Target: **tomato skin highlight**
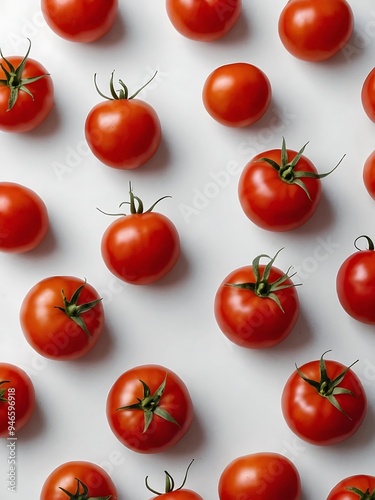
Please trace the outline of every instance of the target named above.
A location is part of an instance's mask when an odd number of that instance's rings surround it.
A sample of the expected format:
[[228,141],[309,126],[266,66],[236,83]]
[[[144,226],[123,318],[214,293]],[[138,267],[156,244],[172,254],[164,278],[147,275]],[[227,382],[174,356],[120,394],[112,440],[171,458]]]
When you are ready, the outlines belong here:
[[207,111],[215,120],[223,125],[231,127],[247,127],[253,124],[261,118],[267,110],[270,104],[272,96],[272,91],[270,81],[263,71],[251,64],[247,63],[238,62],[221,66],[212,71],[205,81],[202,94],[203,103]]
[[[185,384],[178,375],[171,370],[159,365],[141,365],[132,368],[121,374],[111,387],[107,397],[106,412],[109,425],[114,434],[124,446],[135,452],[149,454],[162,452],[172,447],[183,438],[190,428],[193,418],[193,404],[187,388]],[[160,407],[169,413],[177,421],[179,425],[164,419],[155,414],[148,428],[144,433],[144,412],[140,410],[117,410],[125,406],[134,404],[143,399],[143,388],[141,380],[147,384],[152,395],[163,382],[167,374],[165,390],[160,400]]]
[[324,61],[332,57],[342,49],[348,42],[353,32],[354,20],[351,8],[345,0],[332,0],[328,2],[324,0],[290,0],[283,9],[279,17],[278,28],[280,40],[288,52],[298,59],[310,62]]
[[41,0],[41,7],[44,18],[48,25],[56,34],[65,39],[74,42],[86,43],[96,41],[107,33],[113,25],[118,15],[118,0],[65,0],[62,2],[59,0]]
[[166,0],[166,8],[167,14],[173,26],[179,33],[187,38],[197,41],[210,42],[221,38],[229,32],[236,23],[242,11],[242,0]]
[[358,474],[350,476],[343,479],[337,483],[327,496],[326,500],[359,500],[360,498],[358,494],[348,489],[353,487],[364,493],[368,492],[372,494],[375,490],[375,476],[368,475],[364,474]]
[[361,100],[363,108],[366,114],[371,121],[375,122],[375,67],[369,73],[365,79],[362,86],[361,93]]
[[89,352],[95,345],[101,336],[104,326],[104,312],[102,303],[98,302],[94,307],[81,315],[91,336],[89,335],[62,311],[56,307],[63,307],[62,290],[69,300],[80,286],[84,285],[77,304],[84,304],[101,299],[95,289],[89,284],[73,276],[51,276],[36,283],[28,292],[22,302],[20,310],[20,324],[25,337],[29,344],[40,354],[45,357],[56,360],[72,360],[80,358]]
[[162,499],[165,500],[203,500],[203,497],[192,491],[193,490],[181,489],[183,490],[178,490],[151,497],[150,500]]
[[270,452],[259,452],[239,457],[230,462],[223,471],[219,479],[218,490],[220,500],[238,500],[243,498],[245,500],[271,500],[269,499],[297,500],[301,500],[301,481],[298,471],[292,462],[287,458],[281,454]]
[[44,240],[49,228],[49,218],[46,206],[42,199],[31,189],[18,183],[6,182],[0,182],[0,251],[12,253],[23,253],[28,252],[36,248]]
[[[8,438],[13,436],[29,422],[34,412],[35,406],[35,390],[32,380],[26,372],[18,366],[10,363],[0,363],[0,382],[5,382],[0,385],[0,391],[4,391],[3,398],[9,402],[0,400],[0,438]],[[15,410],[14,431],[10,429],[15,434],[11,434],[8,427],[12,417],[12,411],[13,402]]]
[[363,173],[362,171],[363,182],[366,189],[371,198],[375,200],[375,151],[373,151],[366,159],[363,166]]

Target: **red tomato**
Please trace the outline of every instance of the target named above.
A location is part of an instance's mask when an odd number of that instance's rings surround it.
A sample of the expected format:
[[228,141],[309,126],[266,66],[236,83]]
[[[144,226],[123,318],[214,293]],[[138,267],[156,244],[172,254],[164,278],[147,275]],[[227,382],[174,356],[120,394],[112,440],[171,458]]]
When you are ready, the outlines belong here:
[[[273,346],[279,343],[289,335],[297,321],[299,313],[299,302],[296,290],[288,274],[272,265],[277,255],[273,258],[266,255],[261,255],[254,259],[252,266],[246,266],[236,269],[226,277],[220,285],[215,296],[214,307],[215,318],[222,332],[233,342],[241,347],[252,348],[264,348]],[[259,265],[259,261],[263,256],[271,260],[267,265]]]
[[341,50],[348,42],[353,32],[354,22],[352,10],[348,3],[344,0],[291,0],[283,8],[279,18],[278,28],[280,39],[286,50],[299,59],[311,62],[323,61],[329,59]]
[[339,301],[344,310],[353,318],[365,324],[375,324],[375,298],[374,294],[375,280],[375,256],[374,245],[371,239],[366,236],[361,236],[355,240],[355,247],[359,238],[366,238],[368,245],[368,250],[359,250],[351,255],[343,262],[338,271],[336,279],[336,288]]
[[40,496],[40,500],[67,500],[67,498],[85,500],[118,500],[116,487],[112,480],[106,471],[96,464],[86,461],[71,461],[62,464],[53,470],[44,482]]
[[238,193],[241,206],[244,212],[249,219],[261,228],[272,231],[288,231],[300,227],[312,217],[318,207],[321,197],[321,179],[333,171],[338,165],[328,173],[318,174],[316,169],[312,162],[302,154],[307,144],[298,152],[286,148],[285,142],[283,138],[282,148],[266,151],[257,155],[250,160],[244,168],[239,181]]
[[192,40],[208,42],[221,38],[235,25],[241,13],[242,7],[242,0],[166,0],[166,7],[167,13],[172,24],[177,31],[184,36]]
[[22,185],[9,182],[0,182],[0,251],[19,253],[23,253],[32,250],[38,246],[47,234],[49,227],[49,219],[47,209],[42,199],[32,190]]
[[368,117],[375,123],[375,67],[369,73],[366,78],[362,86],[361,95],[361,99],[363,108]]
[[303,440],[315,445],[332,445],[340,442],[352,436],[359,428],[365,417],[367,406],[367,398],[361,381],[351,369],[334,360],[323,360],[324,353],[319,360],[310,361],[294,371],[285,384],[282,396],[282,411],[286,422],[292,431]]
[[159,147],[162,135],[160,122],[156,111],[146,102],[135,98],[145,85],[131,96],[128,95],[128,90],[124,83],[120,80],[121,89],[116,93],[113,84],[113,72],[110,83],[111,97],[107,97],[99,91],[95,81],[96,89],[105,100],[93,107],[86,118],[85,127],[85,136],[89,147],[94,155],[104,164],[112,168],[128,170],[137,168],[143,165],[154,156]]
[[[169,218],[152,210],[158,201],[148,210],[144,212],[142,203],[139,198],[134,196],[130,186],[130,199],[131,215],[125,215],[111,223],[102,236],[101,251],[104,262],[110,271],[121,280],[131,284],[141,285],[150,284],[159,280],[172,270],[180,257],[180,240],[177,230]],[[135,199],[140,202],[138,210],[135,206]]]
[[100,38],[109,31],[117,17],[118,11],[118,0],[65,0],[62,2],[59,0],[41,0],[41,9],[46,22],[55,33],[64,39],[75,42],[92,42]]
[[260,452],[243,456],[235,459],[226,466],[219,479],[218,491],[220,500],[268,500],[272,499],[285,500],[300,500],[301,496],[301,483],[299,474],[293,463],[286,457],[280,454],[271,452]]
[[54,89],[52,80],[47,71],[38,61],[28,58],[31,46],[31,42],[25,57],[13,56],[5,58],[1,52],[0,69],[0,130],[7,132],[25,132],[33,129],[42,123],[50,112],[54,104]]
[[80,358],[92,349],[101,335],[104,325],[104,312],[100,297],[94,288],[89,284],[75,277],[67,276],[53,276],[44,279],[32,287],[23,300],[20,311],[20,320],[22,329],[26,339],[37,352],[45,357],[57,360],[70,360]]
[[123,373],[115,382],[108,393],[106,411],[110,428],[121,443],[133,451],[141,453],[156,453],[164,451],[175,445],[189,430],[193,417],[193,405],[186,385],[173,371],[158,365],[145,365],[132,368]]
[[373,476],[362,474],[354,475],[345,478],[335,485],[335,486],[330,492],[326,500],[371,500],[375,498],[375,476]]
[[26,372],[18,366],[7,363],[0,363],[0,438],[14,438],[20,429],[24,427],[30,420],[34,412],[35,404],[35,391],[32,381]]
[[205,108],[210,115],[217,121],[225,126],[234,127],[246,127],[251,125],[257,121],[264,115],[268,108],[271,101],[272,93],[270,82],[265,73],[255,66],[251,64],[238,62],[221,66],[215,69],[206,79],[203,89],[202,97]]
[[368,193],[375,201],[375,149],[367,158],[364,164],[363,169],[363,182]]
[[184,480],[179,488],[175,488],[175,484],[173,479],[171,475],[166,471],[165,472],[166,477],[165,482],[165,492],[163,493],[157,491],[151,488],[148,483],[148,477],[146,477],[145,481],[147,489],[152,492],[156,494],[157,496],[151,498],[150,500],[160,499],[177,500],[203,500],[203,498],[192,490],[185,489],[184,487],[187,477],[189,469],[193,461],[189,465],[185,474]]

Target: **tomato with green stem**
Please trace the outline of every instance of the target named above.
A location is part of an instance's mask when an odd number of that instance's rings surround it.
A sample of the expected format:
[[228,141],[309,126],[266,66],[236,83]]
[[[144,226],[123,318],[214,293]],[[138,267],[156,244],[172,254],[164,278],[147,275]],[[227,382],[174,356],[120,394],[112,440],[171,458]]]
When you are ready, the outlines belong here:
[[171,448],[184,437],[191,425],[193,418],[193,404],[187,387],[181,378],[171,370],[159,365],[139,365],[121,374],[111,387],[107,397],[106,412],[109,425],[113,433],[122,444],[133,451],[140,453],[158,453]]
[[[274,262],[280,251],[272,258],[264,253],[254,259],[251,266],[244,266],[233,271],[222,281],[216,293],[214,303],[214,314],[219,327],[229,340],[242,347],[257,349],[272,347],[287,338],[296,324],[299,314],[299,301],[295,286],[291,279],[294,275],[289,274],[290,269],[285,273],[275,266]],[[262,257],[270,260],[267,265],[260,264]]]
[[327,496],[326,500],[375,500],[375,476],[364,474],[358,474],[346,477],[337,483]]
[[29,131],[40,125],[48,116],[54,105],[54,87],[52,79],[43,65],[39,62],[28,57],[31,47],[31,42],[29,39],[29,47],[24,57],[18,56],[12,56],[5,58],[1,50],[0,51],[1,58],[0,63],[0,131],[19,133]]
[[102,301],[94,287],[84,280],[71,276],[51,276],[40,281],[29,290],[22,302],[20,310],[20,321],[22,330],[27,341],[38,353],[45,357],[56,360],[71,360],[79,358],[88,353],[95,345],[99,339],[104,328],[104,312]]
[[151,159],[157,151],[161,142],[162,133],[160,121],[154,108],[144,101],[136,97],[147,84],[156,76],[156,72],[150,80],[133,94],[129,96],[129,90],[122,80],[118,80],[121,87],[119,91],[115,90],[113,81],[115,72],[112,72],[110,83],[110,96],[106,96],[99,89],[96,82],[96,75],[94,75],[94,82],[97,91],[105,100],[94,106],[87,115],[85,123],[85,137],[88,145],[93,154],[104,164],[113,168],[127,170],[135,169],[143,165]]
[[308,142],[297,152],[286,147],[285,139],[283,137],[281,149],[274,149],[263,152],[253,157],[245,166],[239,180],[238,193],[240,204],[246,216],[260,228],[275,232],[290,231],[303,225],[314,215],[321,199],[321,179],[327,176],[337,168],[343,159],[345,154],[336,166],[330,171],[320,175],[313,163],[303,154]]
[[288,426],[299,438],[311,444],[322,446],[332,445],[343,441],[354,435],[361,425],[365,417],[367,408],[367,397],[363,386],[359,378],[351,368],[357,361],[348,367],[335,360],[324,360],[324,352],[320,359],[305,363],[300,369],[296,364],[296,369],[287,380],[282,393],[281,403],[283,415]]
[[145,479],[145,482],[147,489],[156,495],[156,496],[149,500],[154,500],[157,498],[161,499],[176,500],[204,500],[201,496],[195,492],[189,489],[184,488],[187,478],[189,470],[193,462],[193,459],[188,466],[182,484],[177,488],[175,488],[175,483],[173,477],[165,470],[165,492],[160,492],[150,487],[148,481],[148,475]]

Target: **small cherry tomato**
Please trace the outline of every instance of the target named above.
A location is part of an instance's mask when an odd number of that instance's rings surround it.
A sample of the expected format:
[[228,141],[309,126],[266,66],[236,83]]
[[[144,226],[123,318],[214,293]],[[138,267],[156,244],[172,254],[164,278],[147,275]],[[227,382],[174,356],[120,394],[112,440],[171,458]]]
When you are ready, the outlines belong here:
[[366,77],[362,86],[361,95],[361,99],[363,108],[366,114],[371,121],[375,122],[375,68],[373,68]]
[[24,427],[30,420],[34,412],[35,404],[35,390],[31,379],[27,373],[18,366],[8,363],[1,362],[0,365],[0,438],[14,438],[20,429]]
[[0,61],[0,131],[19,133],[30,131],[42,123],[50,112],[54,104],[54,89],[52,80],[47,71],[39,62],[28,57],[31,47],[31,41],[25,57],[15,56],[5,58],[0,49],[0,54],[2,58]]
[[328,495],[326,500],[373,500],[375,497],[375,476],[363,474],[357,474],[345,478],[338,482]]
[[0,251],[16,253],[22,253],[30,251],[37,247],[42,241],[48,232],[49,226],[49,219],[47,209],[42,199],[32,190],[20,184],[8,182],[0,182]]
[[278,28],[280,40],[288,52],[297,58],[310,62],[324,61],[332,57],[342,49],[348,42],[353,32],[354,24],[353,14],[350,5],[344,0],[294,0],[290,0],[283,9],[279,17]]
[[167,14],[172,24],[177,31],[184,36],[192,40],[208,42],[221,38],[230,31],[237,21],[241,13],[242,7],[242,0],[166,0],[166,6]]
[[163,499],[174,500],[204,500],[201,496],[195,492],[189,489],[185,489],[184,486],[186,482],[189,469],[193,462],[193,459],[189,465],[186,471],[184,479],[181,485],[177,488],[175,488],[175,483],[171,475],[165,470],[165,491],[164,493],[156,491],[150,487],[148,481],[148,477],[145,478],[145,483],[148,490],[157,495],[149,500]]
[[375,200],[375,150],[366,158],[363,168],[363,182],[366,189],[369,195]]
[[262,70],[252,64],[237,62],[238,63],[227,64],[216,68],[207,78],[204,84],[202,95],[203,103],[208,113],[218,122],[226,126],[233,127],[246,127],[251,125],[257,121],[264,115],[268,108],[271,101],[272,93],[271,86],[268,78]]

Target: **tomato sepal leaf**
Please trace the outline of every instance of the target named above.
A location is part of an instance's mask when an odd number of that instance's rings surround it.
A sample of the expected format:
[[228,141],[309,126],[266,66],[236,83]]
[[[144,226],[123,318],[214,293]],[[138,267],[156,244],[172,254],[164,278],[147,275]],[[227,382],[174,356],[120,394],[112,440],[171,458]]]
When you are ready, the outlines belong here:
[[62,491],[68,496],[70,500],[109,500],[114,496],[112,495],[108,495],[104,497],[89,497],[89,490],[86,484],[81,481],[80,479],[76,478],[75,479],[77,483],[77,487],[75,493],[72,493],[62,487],[58,487]]
[[[0,387],[0,402],[8,402],[8,400],[9,399],[5,398],[5,394],[7,389],[6,388],[2,388]],[[0,386],[3,384],[10,383],[10,381],[8,380],[4,380],[0,382]]]
[[175,488],[175,482],[172,476],[165,470],[164,472],[166,477],[165,478],[165,490],[164,492],[160,492],[150,487],[148,481],[148,476],[146,476],[145,480],[145,484],[148,490],[157,495],[161,495],[181,490],[184,486],[186,482],[188,475],[189,470],[191,466],[194,461],[194,458],[189,464],[185,472],[185,476],[184,477],[181,485],[177,488]]

